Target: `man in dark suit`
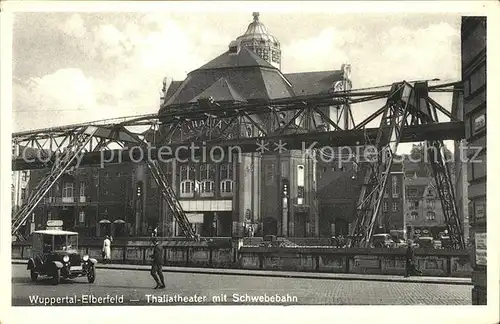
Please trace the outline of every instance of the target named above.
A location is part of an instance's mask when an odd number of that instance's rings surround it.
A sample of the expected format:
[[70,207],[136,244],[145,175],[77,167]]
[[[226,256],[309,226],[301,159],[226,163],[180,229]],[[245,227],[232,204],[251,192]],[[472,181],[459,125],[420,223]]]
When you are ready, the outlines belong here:
[[162,272],[163,260],[163,252],[159,245],[158,237],[153,237],[152,242],[154,246],[153,250],[153,254],[151,255],[152,261],[151,275],[157,284],[153,289],[161,289],[165,288],[164,277]]
[[417,269],[415,262],[415,252],[412,240],[408,240],[408,244],[406,254],[406,264],[405,277],[408,277],[415,274],[420,275],[421,275],[421,271]]

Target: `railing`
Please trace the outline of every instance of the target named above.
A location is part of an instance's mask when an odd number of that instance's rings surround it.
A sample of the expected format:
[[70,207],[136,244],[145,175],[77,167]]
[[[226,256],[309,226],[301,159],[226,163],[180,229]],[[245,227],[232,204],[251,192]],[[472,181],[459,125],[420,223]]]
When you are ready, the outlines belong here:
[[[238,247],[233,245],[230,238],[226,238],[226,243],[219,242],[219,246],[209,243],[170,239],[161,243],[164,255],[164,264],[174,266],[251,269],[338,273],[404,275],[405,269],[405,249],[340,249],[329,247],[298,247],[290,248]],[[416,261],[424,276],[471,277],[470,251],[416,249]],[[147,237],[142,241],[122,241],[114,240],[111,245],[111,263],[122,264],[151,264],[152,247]],[[80,243],[79,249],[81,254],[87,254],[101,262],[102,239],[92,242]],[[27,259],[31,256],[31,245],[24,243],[12,243],[12,260]]]

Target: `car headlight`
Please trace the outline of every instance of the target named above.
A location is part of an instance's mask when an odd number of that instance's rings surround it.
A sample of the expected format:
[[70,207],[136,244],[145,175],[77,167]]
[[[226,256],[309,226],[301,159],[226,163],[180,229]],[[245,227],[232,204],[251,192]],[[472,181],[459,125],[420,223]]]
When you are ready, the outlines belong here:
[[69,258],[70,259],[68,255],[66,255],[63,257],[63,261],[65,262],[69,262]]
[[83,257],[83,261],[88,261],[89,260],[89,256],[88,255],[84,255]]

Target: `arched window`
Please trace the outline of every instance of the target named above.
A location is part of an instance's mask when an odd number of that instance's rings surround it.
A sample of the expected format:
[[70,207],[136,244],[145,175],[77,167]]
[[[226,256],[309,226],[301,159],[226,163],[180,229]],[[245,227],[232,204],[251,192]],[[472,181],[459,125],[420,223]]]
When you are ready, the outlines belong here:
[[219,174],[220,178],[220,190],[221,196],[232,196],[234,188],[233,171],[232,164],[230,163],[225,163],[220,165]]
[[431,211],[427,212],[427,220],[433,220],[431,221],[435,220],[435,213]]
[[185,165],[181,165],[180,170],[180,196],[183,197],[194,197],[195,185],[194,187],[195,171],[194,167],[193,167],[186,164]]
[[412,213],[411,211],[410,218],[410,219],[415,220],[418,218],[418,213],[414,211]]

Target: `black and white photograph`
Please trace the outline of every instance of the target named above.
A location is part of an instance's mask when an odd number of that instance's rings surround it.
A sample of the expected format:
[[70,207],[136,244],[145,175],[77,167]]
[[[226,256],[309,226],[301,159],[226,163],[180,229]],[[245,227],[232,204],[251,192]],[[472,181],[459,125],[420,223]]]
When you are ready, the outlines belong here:
[[[487,280],[488,264],[499,256],[487,254],[487,192],[487,82],[491,73],[489,38],[497,37],[498,2],[484,2],[475,10],[451,10],[413,11],[381,2],[378,10],[362,12],[363,3],[315,2],[309,7],[298,2],[244,3],[159,3],[122,11],[119,5],[99,11],[97,5],[30,10],[26,3],[20,11],[6,9],[10,19],[1,26],[10,29],[11,61],[2,59],[2,68],[7,65],[9,88],[9,121],[2,106],[2,146],[1,152],[11,174],[2,178],[3,202],[3,229],[10,212],[10,233],[3,231],[2,255],[9,263],[10,307],[32,309],[62,306],[112,306],[131,311],[137,306],[170,306],[165,312],[180,306],[249,306],[249,317],[254,306],[421,305],[494,307],[498,310],[498,274]],[[461,323],[465,319],[452,312],[444,323]],[[495,323],[494,316],[475,323]],[[420,311],[421,320],[435,321]],[[398,319],[385,313],[385,321]]]

